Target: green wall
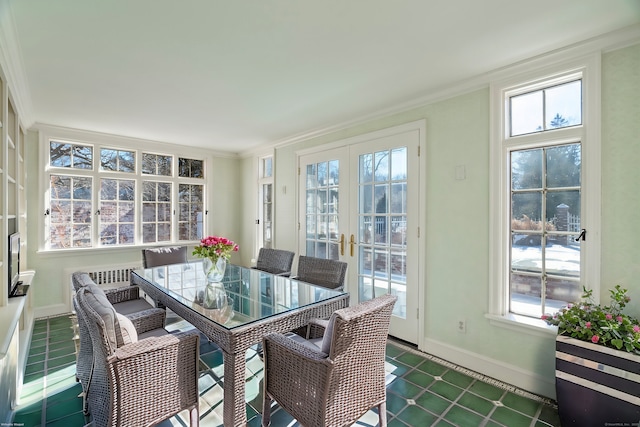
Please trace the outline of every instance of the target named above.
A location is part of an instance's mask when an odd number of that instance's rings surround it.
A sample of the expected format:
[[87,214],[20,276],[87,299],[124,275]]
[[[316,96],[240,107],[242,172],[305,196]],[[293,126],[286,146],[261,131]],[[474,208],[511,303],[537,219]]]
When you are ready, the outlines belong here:
[[602,63],[603,82],[602,87],[602,247],[601,297],[609,296],[607,290],[618,284],[630,289],[631,303],[629,312],[640,318],[640,44],[605,54]]

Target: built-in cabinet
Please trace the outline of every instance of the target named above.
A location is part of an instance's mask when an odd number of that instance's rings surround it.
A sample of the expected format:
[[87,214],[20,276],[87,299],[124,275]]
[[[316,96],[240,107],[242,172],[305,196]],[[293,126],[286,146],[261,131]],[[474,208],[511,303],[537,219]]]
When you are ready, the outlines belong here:
[[20,264],[21,280],[26,284],[32,284],[35,272],[27,270],[27,212],[25,150],[26,132],[23,128],[13,96],[4,72],[0,69],[0,256],[0,275],[3,285],[0,291],[0,423],[7,423],[16,404],[21,386],[23,373],[33,324],[33,314],[31,303],[32,286],[27,296],[12,298],[8,298],[9,266],[9,235],[19,231],[21,239]]

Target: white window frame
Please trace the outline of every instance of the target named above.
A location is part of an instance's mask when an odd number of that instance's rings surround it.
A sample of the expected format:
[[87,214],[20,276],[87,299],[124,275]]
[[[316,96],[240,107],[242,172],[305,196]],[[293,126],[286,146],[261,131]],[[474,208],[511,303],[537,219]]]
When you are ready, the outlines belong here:
[[[578,141],[582,142],[582,227],[587,230],[586,240],[581,245],[581,285],[594,290],[594,297],[599,300],[598,284],[600,280],[600,235],[601,165],[600,160],[601,144],[600,125],[601,109],[600,89],[601,83],[600,54],[587,56],[550,64],[539,64],[534,68],[532,64],[522,64],[510,70],[505,70],[505,77],[492,83],[490,90],[491,131],[490,136],[490,271],[488,312],[486,316],[491,320],[492,324],[522,331],[527,330],[532,333],[555,334],[555,330],[541,320],[509,312],[509,251],[511,215],[509,211],[510,203],[510,172],[509,153],[516,149],[525,149]],[[509,137],[507,128],[508,96],[520,90],[531,90],[553,85],[554,80],[562,80],[572,75],[579,75],[582,80],[583,102],[582,125],[531,134]]]
[[[264,215],[264,194],[263,190],[264,186],[270,184],[272,193],[271,196],[271,241],[272,249],[274,246],[274,223],[275,187],[274,180],[275,164],[273,154],[260,156],[258,159],[258,210],[257,215],[258,221],[256,235],[256,241],[257,245],[256,250],[256,254],[259,249],[264,246],[264,226],[265,222]],[[271,176],[267,177],[264,176],[264,166],[265,160],[271,158]]]
[[[92,247],[78,248],[50,249],[48,245],[49,229],[46,214],[39,223],[39,252],[48,253],[57,253],[75,251],[100,251],[127,248],[145,247],[172,244],[195,244],[198,240],[178,240],[179,231],[178,192],[179,184],[194,184],[203,186],[203,230],[207,230],[208,219],[206,213],[210,210],[207,190],[210,186],[211,174],[209,169],[211,164],[211,155],[207,151],[182,146],[108,135],[79,130],[38,125],[40,132],[40,168],[43,172],[40,178],[40,212],[46,212],[49,206],[49,198],[50,178],[51,174],[60,175],[82,176],[93,177],[92,202],[92,216],[99,207],[99,184],[101,178],[132,179],[136,182],[135,209],[135,233],[133,245],[100,245],[99,229],[100,221],[94,217],[92,223]],[[172,182],[172,240],[153,243],[144,243],[142,225],[142,182],[155,181]],[[51,167],[49,153],[51,140],[89,146],[93,147],[93,169],[80,169],[57,167]],[[134,151],[136,166],[136,173],[105,171],[100,168],[100,151],[103,148]],[[142,174],[142,152],[154,154],[168,155],[173,157],[172,176]],[[178,161],[179,157],[194,159],[203,161],[204,178],[195,178],[179,177]]]

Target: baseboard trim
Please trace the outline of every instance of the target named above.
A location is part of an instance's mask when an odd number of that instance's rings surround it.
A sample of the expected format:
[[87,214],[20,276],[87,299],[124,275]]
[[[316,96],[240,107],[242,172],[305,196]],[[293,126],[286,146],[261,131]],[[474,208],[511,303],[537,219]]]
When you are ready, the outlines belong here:
[[485,377],[484,381],[494,379],[507,384],[513,385],[522,391],[530,393],[534,396],[541,396],[552,400],[556,400],[555,378],[547,378],[519,367],[453,346],[428,338],[424,338],[424,351],[440,359],[440,363],[447,364],[447,362],[458,365],[458,369],[467,370],[468,375],[476,374]]

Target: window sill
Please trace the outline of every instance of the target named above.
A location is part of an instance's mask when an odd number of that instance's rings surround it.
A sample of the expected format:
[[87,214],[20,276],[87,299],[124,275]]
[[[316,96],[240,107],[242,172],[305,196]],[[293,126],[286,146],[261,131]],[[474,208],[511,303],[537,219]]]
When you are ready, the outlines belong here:
[[490,320],[491,325],[516,331],[520,333],[525,333],[545,337],[555,337],[557,334],[557,327],[548,324],[542,320],[509,313],[510,314],[503,315],[485,314],[485,317]]
[[152,244],[132,245],[110,246],[83,248],[58,249],[48,250],[43,249],[36,251],[37,254],[43,256],[67,256],[70,254],[92,254],[110,252],[120,252],[128,250],[133,251],[141,251],[142,249],[154,247],[175,246],[186,246],[191,247],[199,244],[199,241],[183,241],[179,242],[167,242],[163,244]]

